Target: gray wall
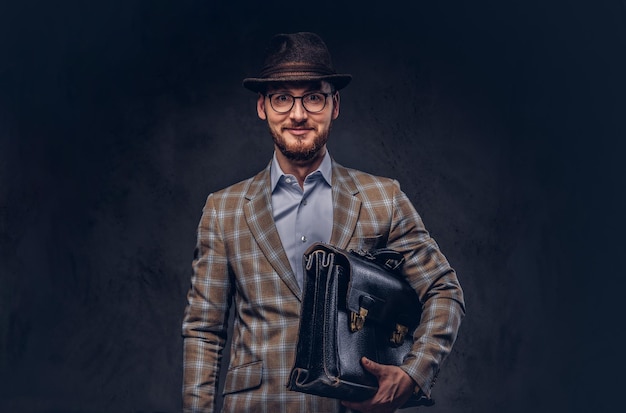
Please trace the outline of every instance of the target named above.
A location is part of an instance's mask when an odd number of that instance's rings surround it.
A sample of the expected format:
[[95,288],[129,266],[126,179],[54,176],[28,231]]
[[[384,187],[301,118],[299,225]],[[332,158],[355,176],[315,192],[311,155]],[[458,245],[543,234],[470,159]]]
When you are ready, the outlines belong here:
[[614,412],[620,387],[612,372],[622,372],[620,304],[623,287],[624,175],[622,171],[625,101],[625,7],[621,1],[559,1],[389,2],[353,7],[330,1],[273,7],[263,2],[247,2],[112,0],[97,2],[2,2],[0,14],[0,412],[174,412],[180,410],[182,342],[180,331],[197,224],[206,194],[254,174],[269,162],[272,142],[254,110],[255,96],[241,87],[241,79],[257,72],[261,51],[272,33],[315,30],[326,39],[338,70],[353,73],[354,81],[342,94],[342,107],[328,146],[339,163],[398,179],[456,270],[466,292],[468,313],[455,348],[448,360],[433,393],[437,403],[429,412]]

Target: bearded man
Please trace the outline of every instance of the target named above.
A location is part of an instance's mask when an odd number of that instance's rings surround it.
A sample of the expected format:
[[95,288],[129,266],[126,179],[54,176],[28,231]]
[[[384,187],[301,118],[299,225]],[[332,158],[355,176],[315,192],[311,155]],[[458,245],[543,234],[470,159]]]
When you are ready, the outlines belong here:
[[[340,89],[348,85],[352,76],[337,73],[333,68],[327,47],[320,37],[312,33],[278,34],[271,40],[263,68],[257,77],[244,79],[243,86],[258,94],[256,106],[258,117],[267,123],[275,148],[274,155],[268,166],[256,176],[209,195],[200,222],[190,290],[183,323],[184,353],[183,403],[185,412],[213,412],[216,406],[218,381],[228,331],[233,331],[230,358],[222,395],[224,412],[317,412],[393,412],[417,392],[428,399],[441,364],[453,345],[465,310],[463,294],[455,273],[426,230],[420,217],[395,180],[375,176],[339,165],[329,154],[327,147],[332,122],[340,115]],[[364,358],[363,367],[378,379],[378,391],[372,398],[361,402],[347,402],[288,390],[286,386],[295,356],[301,312],[304,270],[302,260],[305,250],[314,242],[325,242],[346,250],[393,249],[405,255],[403,274],[415,290],[423,306],[421,321],[415,333],[415,343],[401,366],[382,365]],[[234,326],[227,325],[231,309],[234,313]]]

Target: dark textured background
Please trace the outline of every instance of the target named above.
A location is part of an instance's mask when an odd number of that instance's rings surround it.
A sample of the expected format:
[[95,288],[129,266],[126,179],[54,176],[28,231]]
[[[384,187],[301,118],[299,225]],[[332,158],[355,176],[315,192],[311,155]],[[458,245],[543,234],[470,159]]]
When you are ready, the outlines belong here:
[[342,164],[398,179],[455,268],[466,291],[468,313],[456,345],[434,390],[437,405],[423,412],[616,412],[623,379],[622,329],[624,222],[624,182],[626,11],[623,1],[431,1],[363,3],[353,6],[336,0],[275,6],[268,2],[241,2],[119,0],[50,2],[29,0],[0,4],[0,412],[174,412],[180,410],[182,341],[180,331],[197,224],[206,194],[249,176],[265,166],[271,155],[271,140],[254,111],[254,95],[240,87],[241,78],[255,74],[263,47],[274,32],[318,31],[328,43],[338,70],[353,73],[354,81],[342,94],[342,111],[331,136],[330,152]]

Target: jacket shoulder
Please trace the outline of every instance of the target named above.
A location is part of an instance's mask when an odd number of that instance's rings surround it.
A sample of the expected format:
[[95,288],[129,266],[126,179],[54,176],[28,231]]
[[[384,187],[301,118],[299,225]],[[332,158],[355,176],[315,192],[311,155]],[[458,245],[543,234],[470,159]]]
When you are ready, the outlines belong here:
[[335,164],[335,169],[337,176],[338,182],[350,186],[354,186],[355,192],[367,192],[373,190],[388,192],[396,192],[399,188],[399,184],[397,180],[387,177],[379,176],[359,170],[342,166],[338,164]]
[[251,177],[221,189],[210,194],[209,196],[217,199],[237,197],[238,198],[243,198],[254,194],[258,192],[260,188],[269,183],[269,169],[266,168],[254,176]]

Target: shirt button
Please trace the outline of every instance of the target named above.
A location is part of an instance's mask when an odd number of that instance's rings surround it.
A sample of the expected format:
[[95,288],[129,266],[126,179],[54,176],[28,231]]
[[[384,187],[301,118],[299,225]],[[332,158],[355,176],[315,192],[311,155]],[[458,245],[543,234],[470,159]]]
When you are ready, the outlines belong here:
[[285,181],[287,183],[291,183],[291,178],[286,178]]
[[307,240],[306,236],[302,236],[301,239],[302,242],[306,242]]
[[307,200],[304,200],[302,201],[303,205],[307,205]]

